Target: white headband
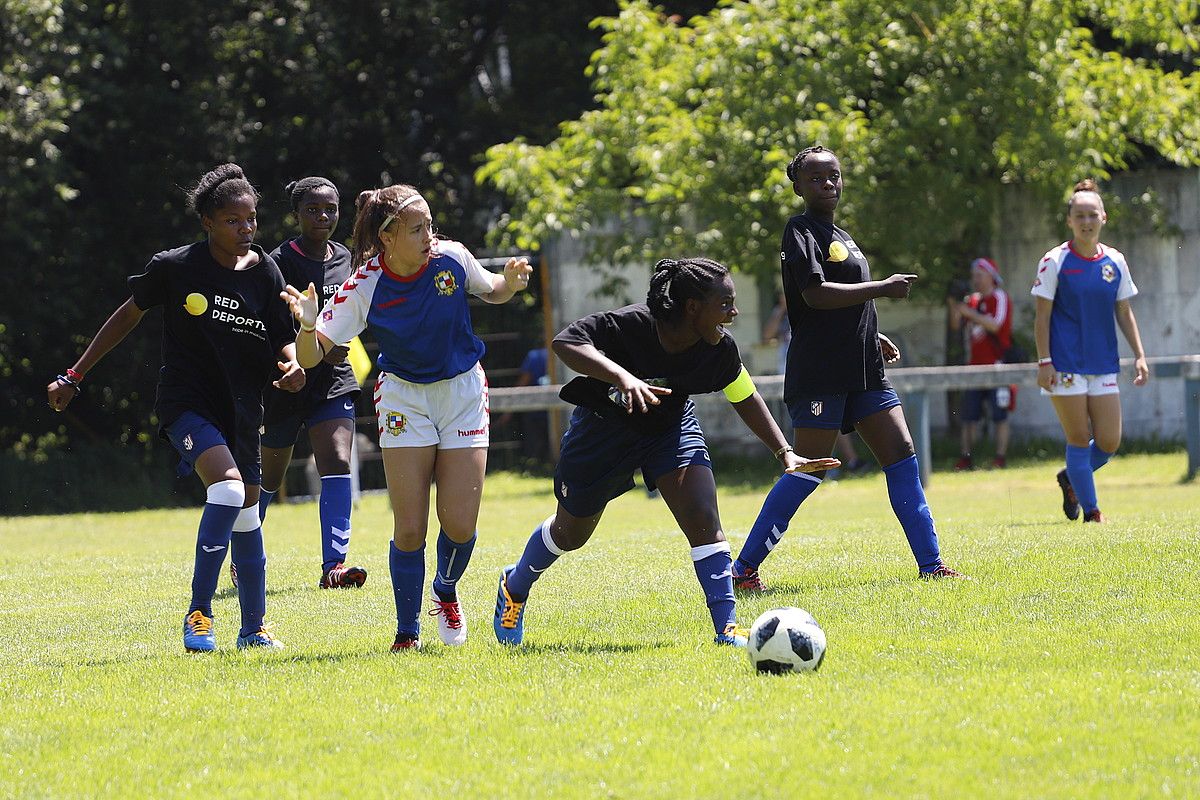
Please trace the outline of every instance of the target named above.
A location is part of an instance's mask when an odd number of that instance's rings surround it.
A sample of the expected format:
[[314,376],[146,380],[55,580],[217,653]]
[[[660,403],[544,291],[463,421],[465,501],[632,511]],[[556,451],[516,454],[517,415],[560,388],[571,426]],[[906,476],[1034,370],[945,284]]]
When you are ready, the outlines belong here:
[[424,199],[419,193],[411,196],[402,202],[395,211],[387,216],[379,229],[381,232],[386,229],[391,222],[407,207],[414,204]]

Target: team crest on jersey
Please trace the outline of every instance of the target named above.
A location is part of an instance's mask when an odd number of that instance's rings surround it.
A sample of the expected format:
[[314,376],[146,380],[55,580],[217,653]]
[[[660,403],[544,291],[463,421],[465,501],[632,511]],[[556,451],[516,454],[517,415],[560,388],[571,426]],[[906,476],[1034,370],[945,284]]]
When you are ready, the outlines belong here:
[[823,409],[823,401],[812,401],[810,404],[810,410],[813,416],[817,417],[821,416]]
[[333,318],[333,312],[332,308],[326,308],[322,313],[322,317],[323,321],[327,322],[331,322]]
[[849,256],[849,251],[845,245],[840,241],[835,239],[830,243],[829,250],[828,260],[834,262],[840,262],[846,260]]
[[457,288],[456,278],[450,270],[444,270],[434,275],[434,284],[440,294],[444,296],[448,296],[453,294]]
[[1101,275],[1104,281],[1110,283],[1116,280],[1116,272],[1111,264],[1106,263],[1102,266]]
[[403,434],[407,429],[407,425],[408,421],[406,415],[398,412],[385,412],[384,417],[384,424],[387,431],[390,435],[395,436]]

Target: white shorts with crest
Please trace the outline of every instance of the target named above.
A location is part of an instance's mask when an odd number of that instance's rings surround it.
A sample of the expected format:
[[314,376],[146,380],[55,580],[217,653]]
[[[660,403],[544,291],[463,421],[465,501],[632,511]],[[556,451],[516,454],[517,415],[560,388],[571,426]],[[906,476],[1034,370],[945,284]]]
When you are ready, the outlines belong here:
[[1048,396],[1097,396],[1119,394],[1118,379],[1118,374],[1089,374],[1067,373],[1058,372],[1055,376],[1055,381],[1050,390],[1041,389],[1041,394]]
[[485,448],[489,445],[490,414],[488,386],[482,366],[477,363],[473,368],[452,378],[428,384],[411,383],[389,373],[381,373],[377,382],[374,395],[381,448],[438,446],[438,449]]

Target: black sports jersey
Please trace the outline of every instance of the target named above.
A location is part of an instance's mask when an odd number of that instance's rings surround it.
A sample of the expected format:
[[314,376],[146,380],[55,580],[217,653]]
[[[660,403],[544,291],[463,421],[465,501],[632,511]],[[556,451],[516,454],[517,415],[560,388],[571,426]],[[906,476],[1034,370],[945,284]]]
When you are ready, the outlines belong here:
[[223,433],[232,452],[239,431],[257,431],[262,419],[262,388],[269,377],[280,374],[276,366],[280,349],[295,339],[291,314],[279,295],[285,285],[277,265],[259,246],[251,245],[261,260],[253,267],[237,271],[223,267],[212,258],[206,241],[155,254],[142,274],[128,278],[134,302],[142,310],[163,306],[162,365],[154,408],[162,429],[188,410],[210,419]]
[[595,411],[604,417],[624,422],[636,430],[649,434],[662,432],[679,421],[689,394],[704,394],[722,390],[737,378],[743,366],[737,345],[728,332],[716,346],[701,340],[682,353],[669,354],[662,348],[657,331],[658,324],[646,304],[635,304],[611,311],[595,313],[574,322],[556,336],[554,341],[572,344],[591,344],[612,360],[646,383],[672,389],[672,394],[660,397],[660,406],[650,406],[648,411],[628,413],[620,397],[610,398],[611,385],[595,378],[584,376],[575,378],[563,387],[559,396],[567,402]]
[[[357,395],[359,387],[348,360],[336,365],[330,365],[323,362],[306,371],[306,382],[302,391],[294,393],[275,389],[268,380],[264,393],[265,423],[270,424],[298,414],[304,415],[321,401],[353,393]],[[311,282],[320,292],[320,304],[321,308],[350,276],[351,253],[344,246],[329,241],[333,254],[329,260],[320,261],[309,258],[300,248],[295,238],[281,243],[270,255],[279,267],[285,282],[303,291]]]
[[840,394],[848,392],[891,388],[884,374],[884,363],[877,339],[878,325],[874,301],[843,308],[828,310],[813,309],[804,301],[803,291],[814,282],[853,284],[871,281],[868,262],[849,234],[833,225],[801,213],[789,219],[782,240],[782,277],[792,335],[788,353],[784,393],[786,401],[792,402],[814,394]]

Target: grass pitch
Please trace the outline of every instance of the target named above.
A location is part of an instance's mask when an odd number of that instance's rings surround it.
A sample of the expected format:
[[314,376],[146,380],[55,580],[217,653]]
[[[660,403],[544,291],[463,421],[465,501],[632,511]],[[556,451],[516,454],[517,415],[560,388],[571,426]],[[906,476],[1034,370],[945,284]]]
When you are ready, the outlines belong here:
[[[663,503],[634,491],[613,503],[590,546],[563,558],[536,587],[526,614],[526,646],[513,652],[494,643],[490,623],[498,569],[518,556],[531,529],[554,508],[548,480],[501,475],[488,478],[479,545],[461,589],[471,640],[460,650],[441,647],[429,617],[424,652],[389,655],[395,619],[386,563],[390,516],[384,497],[367,497],[355,511],[351,558],[371,572],[360,591],[318,591],[319,547],[315,505],[273,505],[267,525],[269,618],[288,649],[281,654],[236,652],[237,598],[224,579],[215,606],[219,653],[187,656],[181,646],[198,509],[0,520],[0,676],[0,797],[304,797],[343,794],[368,797],[982,797],[986,798],[1200,796],[1200,518],[1200,486],[1180,483],[1183,455],[1118,457],[1098,475],[1106,527],[1065,521],[1050,463],[968,474],[937,474],[929,493],[947,562],[974,577],[973,582],[920,582],[879,475],[825,485],[807,502],[763,570],[770,594],[740,598],[739,617],[746,623],[773,605],[800,605],[817,615],[831,643],[820,673],[757,677],[742,652],[715,647],[685,542]],[[741,485],[721,490],[722,517],[736,553],[768,487]]]

